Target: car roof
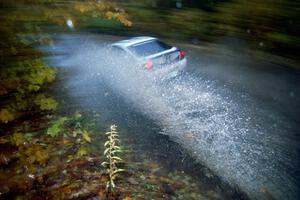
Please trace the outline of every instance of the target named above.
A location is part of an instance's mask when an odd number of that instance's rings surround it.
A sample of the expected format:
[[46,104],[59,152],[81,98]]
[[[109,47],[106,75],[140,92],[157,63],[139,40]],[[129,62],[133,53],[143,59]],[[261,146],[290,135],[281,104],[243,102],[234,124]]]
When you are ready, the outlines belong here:
[[126,47],[130,46],[140,43],[153,40],[156,40],[157,38],[146,36],[142,36],[138,37],[134,37],[126,40],[119,41],[111,45],[114,46]]

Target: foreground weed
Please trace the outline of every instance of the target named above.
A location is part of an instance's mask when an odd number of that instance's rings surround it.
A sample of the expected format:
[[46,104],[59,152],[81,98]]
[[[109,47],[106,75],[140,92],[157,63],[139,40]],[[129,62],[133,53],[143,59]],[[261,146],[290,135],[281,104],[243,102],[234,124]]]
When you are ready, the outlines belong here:
[[117,165],[122,159],[117,155],[121,152],[121,148],[117,145],[120,141],[118,138],[118,133],[116,129],[118,127],[115,125],[110,126],[110,131],[106,132],[105,135],[107,135],[108,140],[106,141],[104,145],[105,148],[104,153],[105,158],[106,156],[106,161],[101,164],[106,168],[109,178],[106,184],[107,195],[108,199],[113,199],[113,195],[115,187],[116,187],[115,182],[114,182],[120,172],[124,171],[124,169],[119,169]]

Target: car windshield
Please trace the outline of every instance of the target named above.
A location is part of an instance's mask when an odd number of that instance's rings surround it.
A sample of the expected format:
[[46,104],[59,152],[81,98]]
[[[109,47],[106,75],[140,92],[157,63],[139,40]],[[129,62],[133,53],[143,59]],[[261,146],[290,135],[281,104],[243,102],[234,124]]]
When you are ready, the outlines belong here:
[[145,57],[151,55],[167,50],[173,47],[164,43],[160,41],[156,40],[152,40],[146,42],[134,45],[129,47],[129,50],[133,52],[135,54],[139,56]]

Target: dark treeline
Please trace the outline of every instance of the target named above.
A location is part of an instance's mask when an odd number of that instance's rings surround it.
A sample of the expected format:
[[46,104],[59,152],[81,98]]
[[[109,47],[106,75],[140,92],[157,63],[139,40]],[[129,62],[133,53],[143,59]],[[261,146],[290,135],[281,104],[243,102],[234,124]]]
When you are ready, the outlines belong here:
[[299,57],[300,41],[299,39],[300,31],[299,21],[300,17],[300,5],[299,1],[280,0],[281,1],[267,0],[252,0],[248,1],[240,0],[166,0],[123,0],[119,1],[129,13],[134,25],[131,29],[138,33],[151,34],[171,38],[198,41],[203,41],[217,42],[230,39],[239,40],[243,47],[252,48],[277,54],[296,59]]

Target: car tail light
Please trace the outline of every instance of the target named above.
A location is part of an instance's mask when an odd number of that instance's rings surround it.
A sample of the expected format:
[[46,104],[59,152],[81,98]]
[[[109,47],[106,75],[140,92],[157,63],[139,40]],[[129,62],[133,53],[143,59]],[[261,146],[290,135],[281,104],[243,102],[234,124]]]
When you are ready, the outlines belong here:
[[185,57],[185,53],[182,49],[180,52],[180,59],[183,59]]
[[153,62],[150,60],[149,60],[145,63],[144,67],[149,70],[152,69],[153,65]]

